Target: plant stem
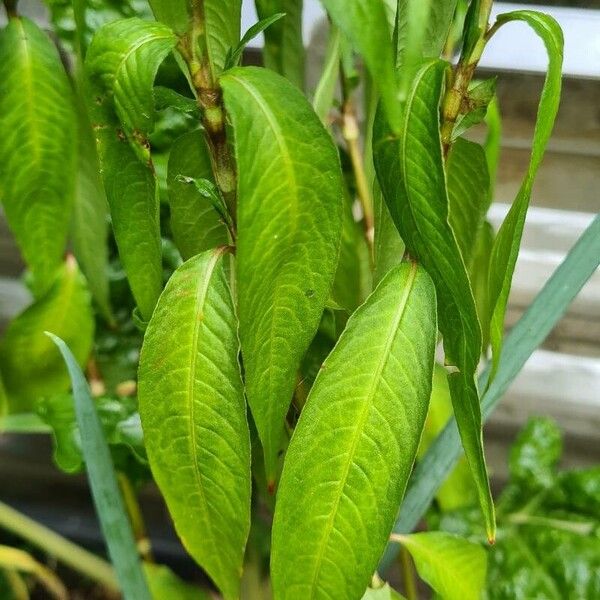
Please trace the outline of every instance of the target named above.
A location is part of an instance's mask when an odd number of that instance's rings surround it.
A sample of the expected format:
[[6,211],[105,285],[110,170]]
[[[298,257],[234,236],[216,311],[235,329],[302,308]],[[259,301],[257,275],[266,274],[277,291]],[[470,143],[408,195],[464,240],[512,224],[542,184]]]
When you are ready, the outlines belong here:
[[407,600],[418,600],[418,597],[416,587],[414,567],[409,552],[402,546],[400,550],[400,561],[402,572],[404,586],[404,590]]
[[365,235],[370,248],[372,248],[374,227],[373,208],[373,202],[363,160],[363,155],[359,143],[360,131],[354,107],[351,100],[347,99],[343,104],[342,111],[342,133],[343,137],[346,142],[348,151],[351,161],[359,200],[362,208],[364,220]]
[[10,531],[53,556],[64,564],[98,582],[113,592],[118,594],[119,588],[113,569],[110,564],[93,554],[19,512],[0,501],[0,527]]
[[145,523],[137,497],[136,493],[130,480],[124,473],[118,473],[117,476],[118,481],[132,528],[140,556],[146,562],[153,563],[154,559],[150,540],[147,534]]
[[[467,95],[469,85],[488,39],[488,22],[493,0],[480,0],[476,6],[477,14],[470,22],[475,34],[469,31],[464,32],[466,36],[476,36],[469,44],[465,43],[462,53],[452,78],[452,82],[447,91],[443,100],[441,133],[444,157],[447,158],[452,142],[452,135],[456,121]],[[467,28],[470,20],[467,17]]]
[[7,15],[10,18],[14,18],[18,16],[17,9],[18,0],[3,0]]
[[208,54],[207,35],[205,25],[204,0],[193,0],[192,9],[192,28],[186,37],[182,39],[179,49],[189,68],[192,83],[196,92],[198,103],[202,110],[202,120],[210,153],[216,183],[222,194],[233,222],[233,228],[235,233],[236,213],[236,175],[234,163],[227,141],[225,122],[225,110],[222,97],[222,92],[213,75],[213,68]]

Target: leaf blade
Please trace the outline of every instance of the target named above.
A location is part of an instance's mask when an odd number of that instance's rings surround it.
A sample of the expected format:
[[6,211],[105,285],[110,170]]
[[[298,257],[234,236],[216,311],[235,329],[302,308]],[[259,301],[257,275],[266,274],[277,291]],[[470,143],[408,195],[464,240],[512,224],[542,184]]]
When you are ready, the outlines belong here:
[[351,317],[335,348],[326,360],[314,384],[288,449],[277,499],[273,529],[272,576],[276,598],[285,599],[347,597],[360,597],[367,586],[385,543],[415,457],[429,402],[436,330],[435,291],[427,274],[415,264],[404,263],[389,272],[366,302]]
[[[223,249],[205,252],[184,263],[169,280],[147,329],[141,354],[139,374],[139,394],[140,412],[148,455],[155,479],[165,498],[178,533],[188,551],[208,573],[228,599],[238,597],[244,550],[250,524],[250,446],[243,389],[238,358],[237,320],[223,262]],[[169,421],[170,427],[165,431],[164,423]]]
[[175,242],[185,260],[206,250],[228,243],[227,231],[218,214],[209,201],[198,192],[195,186],[182,178],[214,180],[210,158],[202,131],[194,131],[186,134],[176,140],[171,149],[168,163],[167,182],[171,212],[171,226]]
[[0,133],[4,140],[0,147],[0,194],[7,220],[27,263],[34,275],[34,292],[40,297],[49,289],[62,263],[69,227],[69,215],[73,204],[76,145],[75,115],[72,90],[56,49],[47,36],[34,23],[23,17],[10,18],[8,25],[0,33],[0,73],[3,83],[0,93]]
[[44,335],[44,331],[52,327],[72,344],[74,353],[79,364],[83,365],[89,356],[93,343],[94,321],[90,296],[74,258],[70,257],[60,271],[53,285],[43,297],[35,301],[10,323],[0,343],[0,368],[8,397],[9,412],[24,412],[32,410],[35,402],[40,396],[67,391],[69,383],[60,356],[53,344]]
[[348,38],[362,55],[381,96],[385,107],[387,117],[394,131],[398,129],[400,116],[397,95],[397,85],[395,71],[395,55],[386,7],[380,0],[321,0],[331,19]]
[[504,321],[513,274],[517,259],[527,211],[535,178],[544,155],[546,146],[551,135],[560,100],[563,48],[564,42],[560,26],[551,16],[533,11],[524,10],[498,15],[498,23],[503,24],[512,20],[523,21],[530,25],[543,41],[549,57],[548,69],[540,100],[534,133],[531,158],[524,181],[495,239],[490,260],[489,291],[492,313],[490,327],[490,339],[492,347],[492,364],[489,382],[493,381],[499,365],[504,327]]
[[[282,439],[284,419],[296,384],[296,373],[301,360],[317,329],[333,280],[337,264],[342,226],[343,186],[337,152],[330,137],[299,90],[281,77],[265,69],[247,67],[232,69],[221,80],[226,106],[235,131],[236,157],[239,171],[238,196],[237,285],[241,343],[245,369],[247,397],[263,444],[269,478],[274,481],[278,449]],[[281,108],[281,98],[286,98],[285,112]]]
[[[485,419],[490,415],[510,384],[518,374],[530,356],[549,334],[583,286],[600,265],[600,216],[597,216],[579,239],[507,337],[505,348],[496,377],[483,396],[482,408]],[[461,453],[461,446],[455,420],[451,419],[414,470],[401,512],[394,528],[394,533],[408,533],[413,530],[433,499],[436,490],[455,464]],[[398,550],[389,545],[380,565],[381,572],[386,569]],[[485,386],[489,373],[489,365],[480,378],[480,386]]]
[[272,18],[277,14],[284,14],[280,21],[272,23],[270,27],[264,31],[265,43],[263,50],[264,65],[280,74],[290,81],[300,89],[304,88],[305,68],[305,54],[302,33],[302,18],[303,0],[255,0],[257,13],[261,20]]
[[414,561],[419,575],[443,598],[449,600],[479,600],[484,589],[487,569],[487,556],[485,551],[480,545],[457,536],[442,532],[434,531],[395,537],[396,541],[400,542],[410,553]]
[[375,165],[380,185],[392,217],[409,252],[419,260],[428,271],[437,288],[439,328],[443,336],[446,363],[456,367],[456,371],[450,374],[448,379],[454,408],[467,458],[478,490],[479,499],[490,539],[494,537],[494,512],[483,448],[481,416],[479,398],[475,377],[482,346],[482,336],[468,274],[455,236],[448,221],[449,206],[439,129],[439,106],[446,64],[439,60],[426,62],[418,72],[404,108],[404,123],[400,135],[393,137],[381,116],[376,120],[374,142]]
[[51,340],[55,343],[64,359],[72,383],[77,419],[81,434],[81,444],[87,467],[88,478],[97,512],[109,553],[125,599],[130,600],[152,600],[141,566],[132,531],[118,486],[110,454],[87,382],[75,358],[63,340],[51,333],[47,333]]

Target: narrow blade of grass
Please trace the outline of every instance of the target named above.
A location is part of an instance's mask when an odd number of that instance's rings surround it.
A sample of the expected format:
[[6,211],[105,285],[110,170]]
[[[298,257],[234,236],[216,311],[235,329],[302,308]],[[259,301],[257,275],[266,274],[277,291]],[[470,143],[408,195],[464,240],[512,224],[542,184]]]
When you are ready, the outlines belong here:
[[[497,375],[482,399],[482,412],[485,419],[489,417],[508,387],[519,373],[532,353],[544,340],[561,318],[578,293],[600,264],[600,216],[599,214],[585,231],[521,318],[507,336]],[[461,454],[461,446],[455,419],[452,418],[415,468],[397,520],[393,531],[398,534],[412,532],[432,501],[437,490],[456,463]],[[380,564],[380,571],[384,572],[398,553],[398,546],[389,545]],[[479,379],[479,389],[485,389],[489,374],[489,365]]]
[[110,454],[87,382],[73,355],[64,341],[51,333],[47,333],[57,346],[63,357],[70,375],[73,391],[77,421],[80,430],[82,450],[86,465],[88,477],[97,513],[108,548],[109,554],[119,581],[125,600],[152,600],[142,569],[132,531],[119,490]]

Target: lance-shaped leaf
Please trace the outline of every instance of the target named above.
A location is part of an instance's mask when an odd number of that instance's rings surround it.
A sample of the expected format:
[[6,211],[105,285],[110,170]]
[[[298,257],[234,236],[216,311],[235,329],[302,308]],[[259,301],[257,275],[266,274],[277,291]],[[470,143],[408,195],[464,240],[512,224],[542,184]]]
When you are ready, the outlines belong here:
[[164,496],[177,531],[185,547],[216,583],[228,600],[238,598],[243,556],[250,523],[250,444],[242,382],[238,360],[239,346],[236,315],[223,261],[223,249],[217,249],[196,256],[177,269],[166,286],[147,329],[141,353],[139,373],[139,406],[147,451],[154,477]]
[[333,351],[326,360],[314,384],[287,451],[274,517],[272,548],[272,574],[275,597],[281,600],[307,600],[333,598],[360,598],[369,583],[389,536],[416,454],[430,398],[436,334],[436,308],[434,287],[427,273],[415,264],[404,263],[390,271],[363,305],[353,314]]
[[483,148],[478,144],[459,137],[452,146],[447,163],[447,182],[449,202],[449,221],[459,246],[465,264],[469,265],[472,257],[476,238],[481,228],[485,214],[489,205],[490,193],[490,186],[486,156]]
[[75,126],[76,120],[72,90],[56,49],[46,34],[26,18],[10,18],[8,25],[0,33],[0,78],[2,82],[0,90],[0,196],[6,217],[26,261],[34,276],[34,291],[39,297],[46,292],[54,280],[62,262],[69,226],[69,216],[73,200],[75,176],[76,136]]
[[425,63],[417,74],[404,107],[403,124],[399,135],[393,136],[381,115],[376,119],[374,139],[374,157],[378,178],[389,210],[410,254],[420,260],[434,281],[438,297],[439,328],[444,338],[445,359],[447,364],[456,368],[449,378],[453,404],[466,454],[475,480],[488,534],[493,539],[495,532],[494,513],[483,449],[481,415],[475,375],[481,351],[482,338],[474,300],[467,271],[455,236],[448,221],[449,205],[439,129],[439,105],[446,64],[438,60]]
[[418,573],[433,589],[443,600],[480,600],[485,586],[487,566],[487,555],[485,549],[480,545],[457,536],[442,532],[426,532],[409,535],[394,535],[393,539],[401,543],[410,553],[415,563]]
[[304,85],[305,54],[302,33],[302,16],[303,0],[255,0],[257,12],[260,19],[266,19],[280,13],[284,13],[284,17],[269,26],[264,32],[265,42],[263,53],[265,66],[277,72],[302,89]]
[[552,131],[560,100],[563,50],[563,36],[559,25],[551,16],[531,11],[518,11],[498,16],[498,23],[502,24],[514,20],[523,21],[530,25],[542,39],[546,47],[549,59],[548,69],[539,105],[530,161],[525,178],[514,202],[501,227],[495,240],[490,261],[489,290],[492,311],[490,334],[493,356],[490,383],[498,370],[501,350],[505,315],[512,279],[521,241],[525,219],[535,178]]
[[398,130],[400,117],[399,104],[397,98],[397,85],[395,71],[395,55],[386,7],[381,0],[321,0],[333,22],[349,39],[363,57],[381,96],[387,116],[394,131]]
[[108,206],[101,176],[94,136],[83,99],[78,99],[77,108],[79,132],[78,165],[75,198],[71,231],[74,252],[84,274],[93,297],[101,313],[108,321],[112,321],[112,315],[109,296],[108,273]]
[[76,358],[62,339],[51,333],[45,332],[49,339],[56,345],[64,360],[71,380],[77,421],[81,436],[81,446],[85,461],[90,486],[97,514],[113,565],[120,584],[124,600],[150,600],[150,595],[137,550],[131,526],[118,485],[110,453],[89,387]]
[[268,478],[274,480],[278,450],[282,439],[284,420],[292,397],[299,365],[316,331],[331,287],[337,264],[342,228],[343,186],[337,151],[331,138],[300,91],[283,78],[269,70],[257,68],[234,68],[221,79],[226,106],[234,128],[238,171],[238,211],[237,278],[240,331],[247,395],[264,449]]
[[91,86],[88,90],[88,104],[107,198],[112,219],[112,225],[120,256],[141,316],[145,321],[149,320],[162,288],[162,259],[159,220],[159,203],[156,179],[152,163],[140,161],[136,153],[124,134],[118,123],[107,94],[96,87]]
[[[540,345],[556,325],[588,279],[594,274],[600,263],[600,215],[598,215],[585,231],[519,321],[508,334],[497,377],[484,395],[482,404],[484,417],[488,418],[531,355]],[[455,421],[451,420],[439,435],[414,470],[405,499],[394,529],[398,533],[408,533],[416,527],[432,501],[436,490],[455,464],[461,454],[459,437]],[[397,546],[389,547],[379,567],[383,570],[389,566],[397,551]],[[489,365],[480,377],[480,385],[484,387],[489,374]]]
[[93,341],[94,321],[91,305],[91,299],[83,278],[74,259],[70,256],[59,272],[50,290],[11,322],[0,344],[0,367],[9,401],[9,411],[14,412],[31,411],[37,398],[66,391],[69,386],[69,379],[64,369],[60,355],[53,343],[43,333],[51,328],[68,341],[79,364],[85,364],[91,350]]
[[116,20],[104,26],[96,33],[88,50],[86,58],[86,70],[92,81],[100,81],[105,89],[112,93],[116,112],[122,124],[134,137],[148,135],[152,130],[155,117],[155,107],[152,89],[157,70],[165,58],[175,46],[176,37],[168,27],[159,23],[146,21],[138,18]]
[[199,192],[192,180],[213,179],[213,175],[209,152],[202,131],[198,130],[186,134],[175,141],[169,156],[167,176],[171,223],[174,240],[184,259],[187,259],[206,250],[228,243],[226,228],[210,201]]

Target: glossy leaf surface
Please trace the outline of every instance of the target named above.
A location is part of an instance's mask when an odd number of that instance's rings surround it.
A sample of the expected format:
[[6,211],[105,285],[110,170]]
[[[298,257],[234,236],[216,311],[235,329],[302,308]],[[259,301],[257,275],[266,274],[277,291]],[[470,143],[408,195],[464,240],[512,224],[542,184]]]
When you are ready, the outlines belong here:
[[449,204],[439,131],[439,105],[446,64],[441,61],[430,61],[419,70],[404,108],[404,121],[401,133],[397,137],[392,137],[382,118],[377,119],[374,140],[374,158],[380,185],[392,217],[411,255],[420,260],[434,281],[438,297],[439,328],[444,338],[445,362],[457,368],[449,377],[453,405],[466,454],[475,480],[489,536],[494,537],[494,513],[483,449],[481,413],[475,375],[481,351],[482,338],[474,300],[465,264],[457,241],[448,221]]
[[302,33],[302,18],[303,0],[255,0],[258,15],[260,19],[265,19],[279,13],[284,13],[283,17],[265,30],[265,45],[263,51],[264,65],[282,75],[301,89],[304,85],[304,68],[305,54]]
[[227,244],[227,231],[217,212],[207,198],[201,195],[191,180],[207,179],[213,181],[212,167],[207,145],[202,131],[193,131],[177,139],[173,145],[169,157],[167,177],[171,222],[171,226],[175,242],[185,260],[208,249]]
[[158,68],[175,45],[176,37],[169,28],[159,23],[146,21],[137,18],[119,20],[103,26],[94,36],[86,57],[86,70],[91,79],[101,82],[104,88],[112,92],[116,112],[127,131],[135,136],[148,135],[152,130],[155,117],[155,109],[152,88]]
[[414,461],[429,402],[436,332],[435,292],[429,276],[415,264],[404,263],[390,271],[369,298],[351,317],[335,348],[326,360],[313,386],[288,449],[277,499],[273,530],[271,571],[276,599],[360,598],[368,584],[386,543]]
[[[527,360],[553,329],[586,282],[600,265],[600,216],[597,216],[570,251],[564,261],[558,268],[508,335],[497,376],[483,396],[482,407],[485,418],[489,417],[511,383],[522,369]],[[413,531],[429,506],[440,483],[452,469],[461,453],[460,440],[455,421],[451,419],[416,467],[411,477],[405,499],[394,529],[398,534]],[[396,554],[396,549],[389,546],[379,568],[385,569]],[[480,378],[480,385],[484,387],[489,374],[489,366]]]
[[75,255],[87,280],[90,291],[101,313],[109,321],[113,320],[110,304],[108,278],[108,206],[101,176],[95,141],[88,115],[82,100],[77,105],[79,131],[78,166],[72,227],[72,240]]
[[382,98],[387,117],[393,130],[397,130],[400,125],[400,117],[395,69],[395,55],[386,7],[381,0],[321,0],[333,22],[348,38],[363,57]]
[[142,162],[124,134],[113,111],[110,98],[104,90],[91,86],[88,90],[88,105],[97,147],[103,181],[112,219],[112,225],[121,260],[142,318],[149,320],[162,288],[162,259],[159,223],[159,205],[157,185],[153,165],[147,161]]
[[0,197],[5,215],[26,262],[34,276],[33,284],[36,295],[41,296],[49,289],[62,263],[70,221],[69,217],[73,201],[77,144],[75,127],[76,119],[72,90],[55,46],[44,32],[27,18],[10,18],[8,25],[0,33],[0,78],[2,82],[0,90]]
[[415,563],[419,575],[445,600],[479,600],[482,596],[486,579],[487,559],[486,552],[482,546],[457,536],[442,532],[425,532],[405,536],[401,536],[397,539],[410,553]]
[[81,443],[92,495],[104,538],[125,600],[152,600],[143,572],[132,530],[118,485],[110,454],[87,382],[75,357],[63,340],[51,333],[47,333],[48,339],[58,347],[66,365],[71,380],[78,424],[81,434]]
[[515,200],[496,237],[490,261],[490,272],[489,283],[492,311],[490,337],[492,348],[492,367],[490,381],[494,378],[499,365],[506,309],[513,275],[519,250],[527,211],[535,178],[545,152],[553,127],[560,101],[564,37],[559,25],[551,16],[533,11],[524,10],[498,16],[498,22],[503,24],[512,21],[525,21],[541,37],[546,47],[549,59],[548,69],[540,100],[532,145],[532,154],[525,178]]
[[331,138],[300,91],[273,71],[257,68],[234,68],[222,78],[225,102],[235,133],[238,186],[237,286],[241,340],[247,396],[265,452],[265,459],[269,478],[274,479],[278,451],[282,438],[284,421],[296,383],[296,371],[316,331],[331,288],[337,264],[342,226],[343,186],[337,151]]
[[482,147],[477,143],[458,138],[453,145],[450,151],[447,162],[447,181],[449,204],[449,221],[459,246],[465,264],[470,265],[474,249],[475,241],[480,230],[489,204],[490,186],[485,153]]
[[242,0],[204,0],[203,4],[207,38],[206,38],[209,60],[215,77],[221,72],[225,64],[230,49],[235,48],[240,39],[241,8]]
[[60,333],[71,345],[78,364],[84,365],[92,348],[94,325],[90,294],[74,259],[70,258],[58,273],[53,285],[47,293],[28,307],[10,323],[0,343],[0,368],[9,399],[10,412],[29,412],[39,397],[67,391],[69,380],[56,347],[43,333],[51,328]]
[[238,360],[239,345],[234,305],[226,275],[222,250],[212,250],[196,256],[179,267],[167,284],[146,332],[140,360],[138,398],[146,447],[154,477],[164,496],[177,531],[186,549],[207,572],[228,599],[238,598],[244,550],[250,523],[250,444],[242,382]]

